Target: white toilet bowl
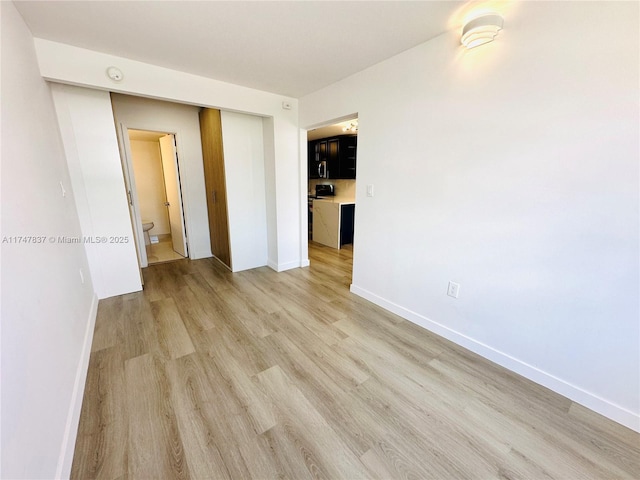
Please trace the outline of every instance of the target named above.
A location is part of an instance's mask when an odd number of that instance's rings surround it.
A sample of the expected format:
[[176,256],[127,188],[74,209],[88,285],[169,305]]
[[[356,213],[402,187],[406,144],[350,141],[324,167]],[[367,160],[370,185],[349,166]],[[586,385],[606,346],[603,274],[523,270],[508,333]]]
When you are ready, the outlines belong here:
[[150,230],[154,227],[154,223],[152,222],[144,221],[143,219],[142,225],[144,236],[145,245],[150,245],[151,243],[149,234],[149,230]]

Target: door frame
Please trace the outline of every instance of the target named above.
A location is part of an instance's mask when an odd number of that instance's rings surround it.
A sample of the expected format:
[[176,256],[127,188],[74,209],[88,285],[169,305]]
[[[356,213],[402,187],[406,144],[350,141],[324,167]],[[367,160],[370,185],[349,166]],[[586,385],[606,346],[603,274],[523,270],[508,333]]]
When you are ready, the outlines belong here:
[[142,223],[133,167],[131,148],[128,132],[128,127],[123,123],[119,123],[118,128],[118,136],[121,137],[121,160],[127,198],[127,202],[129,206],[130,219],[132,224],[140,272],[142,279],[142,274],[141,269],[147,267],[148,263],[142,227]]
[[[309,238],[308,231],[308,198],[307,198],[309,178],[308,177],[308,131],[355,119],[359,119],[359,112],[355,112],[351,114],[324,121],[308,126],[300,127],[300,141],[301,177],[301,192],[304,192],[304,199],[303,204],[306,206],[301,210],[304,212],[301,216],[301,250],[302,266],[306,266],[310,265],[308,253]],[[354,227],[354,238],[355,236],[355,225]]]
[[[123,169],[123,177],[125,184],[127,199],[133,230],[141,277],[142,279],[142,268],[146,268],[149,264],[146,252],[146,246],[144,242],[144,233],[142,227],[142,219],[140,211],[140,207],[133,167],[133,161],[128,130],[140,130],[157,132],[173,135],[176,143],[176,158],[174,159],[178,172],[180,171],[179,158],[180,159],[178,134],[169,130],[161,129],[151,129],[148,127],[134,127],[126,125],[124,122],[119,122],[117,130],[118,137],[121,137],[121,161]],[[180,200],[180,208],[182,212],[182,225],[183,233],[187,243],[187,258],[191,258],[191,249],[188,244],[187,213],[184,203],[184,187],[182,175],[178,175],[178,183]]]

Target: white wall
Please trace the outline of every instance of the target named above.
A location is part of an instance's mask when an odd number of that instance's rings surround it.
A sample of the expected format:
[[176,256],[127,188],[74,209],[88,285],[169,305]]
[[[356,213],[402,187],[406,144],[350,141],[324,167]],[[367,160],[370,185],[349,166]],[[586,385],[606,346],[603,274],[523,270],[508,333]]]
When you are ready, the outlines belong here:
[[[505,28],[493,43],[466,52],[459,45],[459,33],[452,31],[300,100],[302,128],[358,112],[359,128],[353,291],[636,430],[639,426],[640,399],[639,262],[639,121],[638,88],[639,78],[638,3],[596,2],[519,2],[505,19]],[[445,295],[449,279],[462,284],[458,300]],[[366,197],[366,184],[375,184],[375,198]]]
[[[302,173],[300,159],[300,134],[296,99],[239,86],[135,61],[41,39],[34,39],[41,73],[47,79],[57,82],[79,85],[124,93],[269,117],[264,125],[271,138],[265,138],[265,159],[270,171],[265,172],[267,181],[266,187],[269,235],[268,264],[279,271],[300,266],[303,260],[302,251],[307,248],[301,241],[305,227],[301,220],[306,214],[306,187],[301,183]],[[119,83],[109,80],[105,74],[106,68],[112,65],[118,66],[124,73],[124,80]],[[283,100],[291,104],[291,110],[283,110],[282,105]]]
[[[1,396],[1,458],[0,477],[6,479],[67,477],[70,469],[86,373],[88,355],[97,305],[83,244],[58,244],[57,236],[78,237],[81,231],[72,188],[49,88],[39,73],[31,34],[11,2],[1,2],[1,114],[2,120],[1,141],[2,238],[18,236],[45,236],[45,243],[32,244],[3,242],[1,246],[2,317],[1,364],[2,391]],[[62,196],[59,181],[63,183],[67,196]],[[84,284],[80,283],[80,268],[84,273]]]
[[117,124],[123,123],[126,128],[174,133],[176,137],[177,150],[186,230],[189,244],[189,256],[193,259],[210,257],[211,253],[201,144],[198,107],[118,94],[112,94],[113,111]]
[[143,223],[149,221],[154,223],[154,227],[149,231],[149,235],[170,234],[170,228],[167,207],[163,204],[167,201],[165,189],[162,162],[160,154],[160,146],[159,141],[130,140],[133,167],[137,194]]
[[274,270],[279,271],[279,265],[277,261],[279,248],[278,247],[278,224],[276,200],[277,195],[276,186],[276,164],[274,138],[275,134],[274,127],[274,120],[271,116],[262,118],[263,126],[263,131],[265,174],[265,187],[267,220],[268,266]]
[[142,286],[122,169],[109,92],[64,85],[54,84],[51,87],[73,187],[77,194],[75,199],[83,235],[92,241],[85,244],[95,291],[100,299],[141,290]]
[[263,129],[262,118],[254,116],[225,111],[221,111],[221,116],[227,196],[232,265],[233,272],[235,272],[267,265],[267,231]]

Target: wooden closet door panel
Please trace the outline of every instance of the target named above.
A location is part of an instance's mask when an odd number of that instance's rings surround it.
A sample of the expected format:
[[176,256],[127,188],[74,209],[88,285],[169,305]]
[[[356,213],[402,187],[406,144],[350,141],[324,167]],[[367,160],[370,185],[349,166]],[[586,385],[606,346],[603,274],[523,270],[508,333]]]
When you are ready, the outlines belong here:
[[219,110],[206,108],[200,111],[200,121],[207,203],[212,254],[231,269],[231,263],[225,176],[221,118]]

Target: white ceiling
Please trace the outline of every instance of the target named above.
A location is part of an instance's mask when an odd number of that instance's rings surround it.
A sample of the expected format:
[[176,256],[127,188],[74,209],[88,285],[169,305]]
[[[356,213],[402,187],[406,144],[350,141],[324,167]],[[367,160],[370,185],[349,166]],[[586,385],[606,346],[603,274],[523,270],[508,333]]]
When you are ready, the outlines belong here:
[[443,33],[450,27],[452,17],[465,2],[455,1],[399,1],[392,1],[49,1],[14,1],[35,37],[47,39],[288,96],[299,97],[317,90]]
[[318,139],[337,136],[344,135],[350,135],[357,134],[357,132],[349,131],[347,132],[343,131],[343,127],[347,127],[355,123],[357,126],[358,122],[358,118],[354,118],[349,120],[334,124],[310,130],[308,130],[307,135],[307,140],[310,141]]

